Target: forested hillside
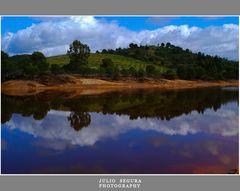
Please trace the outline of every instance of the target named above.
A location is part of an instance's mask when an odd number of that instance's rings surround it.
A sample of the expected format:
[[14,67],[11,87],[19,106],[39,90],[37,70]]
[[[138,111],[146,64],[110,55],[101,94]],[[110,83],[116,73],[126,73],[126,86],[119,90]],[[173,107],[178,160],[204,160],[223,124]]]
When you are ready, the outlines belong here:
[[145,77],[174,79],[197,80],[217,80],[238,79],[238,61],[234,61],[216,56],[204,55],[206,54],[200,52],[194,53],[190,50],[175,46],[169,43],[163,43],[156,46],[141,46],[131,43],[128,48],[121,48],[98,51],[95,53],[90,53],[90,49],[87,45],[75,40],[70,46],[66,55],[55,56],[46,58],[44,54],[40,52],[35,52],[30,55],[18,55],[10,56],[1,50],[2,82],[11,79],[32,79],[36,76],[44,74],[61,74],[65,73],[72,74],[80,74],[84,76],[103,76],[116,80],[122,77],[130,77],[141,78]]

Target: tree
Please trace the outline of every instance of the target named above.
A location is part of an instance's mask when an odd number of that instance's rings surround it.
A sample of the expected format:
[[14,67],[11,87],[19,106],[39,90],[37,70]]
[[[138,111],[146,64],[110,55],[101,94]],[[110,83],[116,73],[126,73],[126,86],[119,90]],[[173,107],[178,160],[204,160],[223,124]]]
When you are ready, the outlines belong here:
[[9,55],[3,51],[1,51],[1,61],[4,62],[2,61],[6,62],[9,58]]
[[142,78],[143,76],[144,78],[145,72],[143,68],[142,68],[141,67],[138,71],[138,77]]
[[25,63],[24,65],[23,63],[23,68],[24,74],[27,78],[31,78],[32,79],[33,77],[39,73],[39,68],[38,70],[37,66],[35,66],[31,63]]
[[166,48],[170,48],[171,47],[171,43],[169,42],[166,43]]
[[11,62],[10,62],[8,54],[2,51],[1,52],[1,71],[2,75],[1,76],[1,80],[3,81],[7,79],[8,79],[9,76],[11,71]]
[[134,67],[130,67],[129,70],[130,75],[133,76],[137,76],[137,72],[135,68]]
[[129,70],[128,70],[124,68],[121,70],[121,74],[124,76],[129,76]]
[[115,65],[114,64],[111,59],[107,58],[103,58],[105,59],[102,59],[102,64],[100,66],[100,72],[102,71],[106,71],[104,72],[110,77],[112,78],[110,79],[117,80],[119,77],[119,68]]
[[114,65],[113,65],[110,70],[111,72],[110,76],[112,80],[118,80],[119,78],[119,72],[120,74],[118,66]]
[[172,69],[168,69],[164,75],[165,78],[172,80],[177,78],[177,76],[176,71]]
[[197,76],[194,76],[198,79],[204,79],[204,74],[206,74],[206,72],[204,68],[200,66],[196,65],[198,66],[195,66],[195,75]]
[[105,54],[108,53],[106,49],[103,49],[102,52],[103,53]]
[[156,69],[155,66],[151,65],[147,65],[146,69],[146,73],[149,75],[153,75],[154,74]]
[[2,73],[1,77],[2,81],[4,81],[8,79],[14,79],[18,77],[20,74],[21,76],[21,70],[17,64],[8,56],[8,54],[2,51],[1,52],[1,73]]
[[134,49],[134,48],[138,48],[138,45],[133,43],[130,43],[129,46],[129,48]]
[[103,72],[109,76],[111,76],[113,65],[113,64],[112,60],[108,58],[104,58],[103,60],[102,58],[102,64],[100,64],[100,72]]
[[91,115],[87,112],[71,112],[68,118],[69,123],[70,121],[70,126],[76,130],[77,131],[81,130],[81,129],[90,125],[91,121]]
[[70,44],[69,49],[67,52],[67,54],[69,57],[70,61],[67,67],[70,71],[73,71],[80,72],[82,68],[88,64],[88,62],[87,60],[90,55],[90,49],[86,44],[82,44],[80,41],[76,40],[71,43],[73,44]]
[[47,62],[46,58],[43,53],[39,52],[33,52],[31,56],[31,59],[33,66],[36,66],[40,74],[44,73],[48,70],[49,66],[49,64]]
[[99,66],[104,68],[105,68],[105,69],[113,65],[113,63],[111,59],[109,58],[105,58],[103,59],[102,60],[102,64]]
[[50,68],[51,72],[54,74],[61,74],[63,72],[61,66],[58,64],[52,64]]
[[[177,75],[182,79],[189,80],[194,79],[196,78],[196,74],[195,70],[194,65],[186,65],[182,64],[178,66],[177,71]],[[201,75],[203,74],[200,74],[200,70],[199,73],[199,75]]]
[[187,77],[187,66],[184,64],[180,64],[179,66],[178,64],[177,71],[177,75],[182,79],[186,79]]

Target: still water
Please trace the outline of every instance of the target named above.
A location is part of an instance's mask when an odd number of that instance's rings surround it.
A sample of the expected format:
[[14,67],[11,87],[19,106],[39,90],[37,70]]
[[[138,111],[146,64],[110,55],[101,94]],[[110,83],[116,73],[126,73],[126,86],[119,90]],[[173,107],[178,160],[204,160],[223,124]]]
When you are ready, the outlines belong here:
[[11,174],[23,173],[66,174],[75,173],[79,174],[106,173],[130,173],[134,174],[141,173],[155,174],[202,173],[206,174],[221,173],[229,173],[238,168],[238,136],[239,132],[238,121],[238,88],[209,88],[203,89],[170,91],[156,90],[140,90],[132,92],[115,92],[96,95],[75,96],[59,92],[46,92],[34,96],[20,97],[7,96],[2,94],[2,114],[1,119],[2,125],[1,130],[2,136],[1,143],[2,161],[1,165],[2,173]]

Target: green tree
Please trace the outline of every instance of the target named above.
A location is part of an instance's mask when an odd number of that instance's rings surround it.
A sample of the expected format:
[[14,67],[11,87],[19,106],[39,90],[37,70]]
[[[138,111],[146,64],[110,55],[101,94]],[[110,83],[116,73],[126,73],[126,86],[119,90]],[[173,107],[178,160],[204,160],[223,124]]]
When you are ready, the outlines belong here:
[[10,62],[8,54],[2,51],[1,52],[1,80],[4,81],[9,78],[9,77],[11,74],[11,62]]
[[8,55],[8,54],[2,51],[1,52],[1,73],[2,73],[1,77],[2,81],[4,81],[10,79],[14,79],[21,75],[21,69]]
[[170,48],[171,47],[171,43],[169,42],[166,43],[166,48]]
[[124,76],[129,76],[129,70],[128,70],[124,68],[124,69],[121,70],[121,74]]
[[58,64],[52,64],[50,68],[51,72],[54,74],[59,74],[63,73],[61,66]]
[[119,69],[116,65],[113,65],[110,70],[111,70],[111,72],[110,76],[112,80],[118,80],[119,78],[119,72],[120,74]]
[[[182,79],[188,80],[195,79],[196,77],[196,73],[194,65],[190,65],[182,64],[178,66],[177,71],[177,75]],[[199,75],[203,75],[201,74],[200,74],[201,72],[199,71]]]
[[172,80],[177,78],[177,74],[175,70],[171,69],[169,69],[164,73],[164,77],[168,79]]
[[203,67],[196,65],[195,68],[195,75],[196,79],[204,79],[204,76],[206,73],[205,69]]
[[105,75],[106,74],[109,76],[111,76],[113,69],[113,64],[112,60],[108,58],[104,58],[103,60],[102,58],[102,64],[100,64],[100,71],[103,71],[101,72],[105,71]]
[[31,59],[33,66],[36,66],[40,74],[45,73],[47,70],[48,72],[49,67],[49,63],[48,65],[46,58],[43,53],[39,52],[33,52],[31,56]]
[[140,78],[145,76],[145,72],[143,68],[140,68],[138,71],[138,77],[140,77]]
[[35,66],[31,63],[26,63],[22,65],[24,66],[23,67],[24,75],[28,78],[32,79],[35,75],[39,74],[39,68],[38,70],[37,66]]
[[106,49],[103,49],[102,52],[103,53],[105,54],[108,53]]
[[76,40],[70,44],[69,49],[67,52],[67,54],[69,57],[70,61],[67,67],[67,69],[71,71],[71,72],[75,71],[76,72],[81,72],[81,69],[85,68],[88,63],[88,60],[87,60],[90,55],[90,49],[87,44],[82,44],[80,41]]
[[103,59],[102,60],[102,64],[99,66],[104,68],[105,68],[105,69],[113,65],[113,63],[111,59],[109,58],[105,58]]
[[100,71],[105,71],[105,72],[111,79],[116,80],[119,78],[119,68],[115,65],[114,64],[111,59],[107,58],[103,58],[105,59],[102,59],[102,64],[100,66]]
[[146,73],[149,75],[154,75],[156,70],[156,67],[152,65],[147,65],[146,69]]
[[137,71],[134,67],[130,67],[129,70],[130,75],[133,76],[137,76]]
[[129,48],[134,49],[134,48],[138,48],[138,45],[133,43],[130,43],[129,46]]

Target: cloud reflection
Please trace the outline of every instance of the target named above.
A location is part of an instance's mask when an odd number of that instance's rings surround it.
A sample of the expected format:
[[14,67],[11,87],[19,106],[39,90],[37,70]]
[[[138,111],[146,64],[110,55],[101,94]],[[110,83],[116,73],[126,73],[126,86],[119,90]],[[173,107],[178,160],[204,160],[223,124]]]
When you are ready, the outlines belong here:
[[[64,141],[68,145],[90,146],[101,140],[111,138],[115,138],[122,134],[134,129],[145,131],[153,131],[167,135],[177,135],[184,136],[199,133],[214,134],[222,136],[238,136],[238,106],[235,104],[229,103],[224,105],[216,112],[208,108],[203,115],[195,111],[190,114],[186,115],[185,114],[174,118],[169,121],[152,118],[138,118],[134,120],[130,120],[128,115],[105,115],[98,113],[91,113],[91,124],[87,127],[77,131],[70,127],[70,124],[68,118],[71,112],[51,110],[43,120],[36,120],[32,117],[24,117],[18,114],[14,114],[9,122],[3,125],[12,130],[18,129],[23,132],[30,134],[35,137],[47,139],[51,143],[56,140],[62,143],[60,147],[54,144],[51,148],[62,149],[66,148],[63,143]],[[209,147],[214,154],[218,151],[211,147]]]

